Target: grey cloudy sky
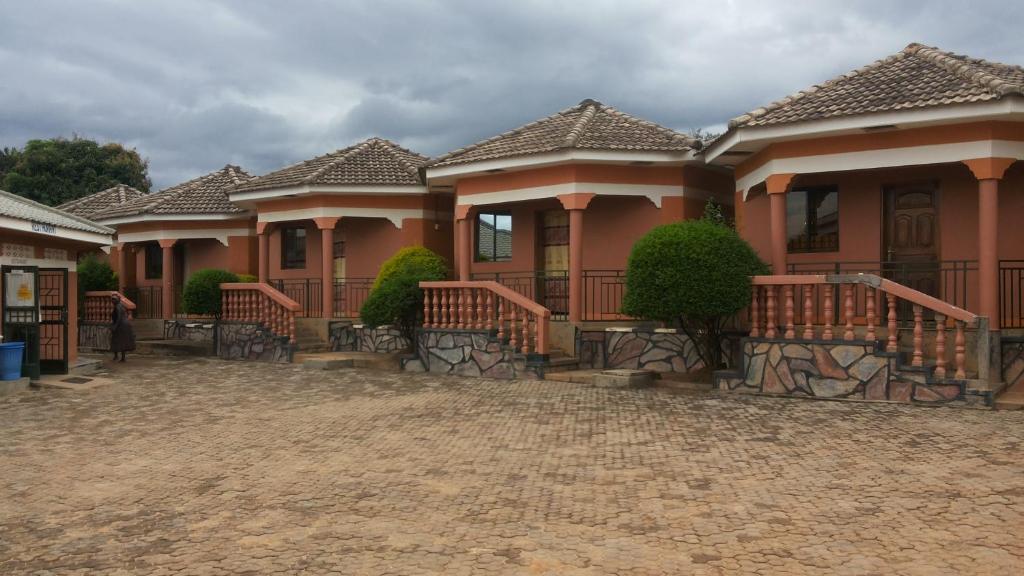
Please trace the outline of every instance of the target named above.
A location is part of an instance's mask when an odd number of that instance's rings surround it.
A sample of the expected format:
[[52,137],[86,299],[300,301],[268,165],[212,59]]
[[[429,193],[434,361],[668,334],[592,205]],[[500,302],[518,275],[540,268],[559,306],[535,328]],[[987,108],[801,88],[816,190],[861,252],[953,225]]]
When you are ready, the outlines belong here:
[[895,52],[914,41],[993,60],[1024,65],[1024,1],[959,2],[819,0],[757,1],[450,1],[339,0],[277,1],[0,0],[0,146],[21,146],[27,139],[73,135],[124,142],[148,158],[155,187],[161,188],[234,162],[256,175],[378,134],[429,156],[443,153],[591,98],[676,129],[719,126],[740,113]]

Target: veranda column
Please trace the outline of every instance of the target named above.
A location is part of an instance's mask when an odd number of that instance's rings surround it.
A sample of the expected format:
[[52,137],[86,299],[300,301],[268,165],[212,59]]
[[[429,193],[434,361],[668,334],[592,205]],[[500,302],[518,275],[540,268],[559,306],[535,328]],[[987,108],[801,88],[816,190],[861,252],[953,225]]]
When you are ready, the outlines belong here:
[[577,323],[583,320],[583,217],[584,211],[594,196],[592,193],[576,193],[557,196],[569,214],[569,266],[568,275],[569,285],[568,312],[569,322]]
[[269,283],[269,237],[272,231],[269,223],[265,222],[257,222],[258,252],[258,281],[261,283]]
[[456,261],[460,281],[469,281],[471,278],[471,260],[472,256],[471,239],[471,231],[469,213],[472,205],[459,205],[455,207],[456,229],[457,234],[456,245]]
[[773,274],[779,275],[787,273],[787,244],[786,221],[786,195],[795,174],[779,174],[767,176],[766,185],[770,203],[771,266]]
[[999,330],[999,281],[998,244],[998,185],[1006,170],[1016,160],[1009,158],[983,158],[963,161],[979,181],[978,200],[978,222],[979,228],[978,247],[979,295],[979,314],[989,318],[989,325],[992,330]]
[[176,239],[163,239],[157,240],[162,250],[162,315],[163,319],[168,320],[173,319],[175,313],[173,247],[176,243]]
[[128,246],[124,242],[117,245],[117,258],[118,290],[123,295],[128,287],[128,280],[127,265],[128,261],[127,254]]
[[333,318],[333,257],[334,229],[339,219],[338,217],[325,217],[313,219],[321,232],[321,258],[322,304],[323,318],[328,319]]

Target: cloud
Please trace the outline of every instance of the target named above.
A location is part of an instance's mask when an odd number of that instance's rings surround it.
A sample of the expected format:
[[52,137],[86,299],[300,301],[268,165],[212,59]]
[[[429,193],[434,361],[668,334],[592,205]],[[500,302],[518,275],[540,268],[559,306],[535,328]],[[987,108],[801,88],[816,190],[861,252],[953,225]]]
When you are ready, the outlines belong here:
[[436,155],[504,131],[590,98],[677,129],[719,126],[736,115],[899,50],[912,40],[1007,63],[1024,63],[1024,47],[1017,40],[1024,6],[1010,2],[929,3],[818,1],[634,1],[629,3],[595,0],[586,2],[368,1],[283,3],[270,0],[208,2],[196,0],[136,2],[125,0],[73,3],[46,1],[4,3],[5,34],[0,37],[0,63],[8,80],[0,84],[0,146],[20,146],[28,139],[72,134],[125,142],[149,158],[154,184],[162,188],[232,162],[258,174],[379,134],[427,155]]

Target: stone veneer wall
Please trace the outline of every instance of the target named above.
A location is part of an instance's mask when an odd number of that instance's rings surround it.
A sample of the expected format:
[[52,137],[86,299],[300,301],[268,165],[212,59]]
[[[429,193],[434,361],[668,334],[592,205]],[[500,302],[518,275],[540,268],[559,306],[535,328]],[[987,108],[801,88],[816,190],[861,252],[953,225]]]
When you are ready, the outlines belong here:
[[79,349],[96,351],[108,351],[110,348],[111,328],[109,323],[90,323],[80,322],[78,326],[78,345]]
[[659,372],[670,372],[685,373],[701,369],[703,365],[692,342],[687,336],[673,329],[610,328],[600,331],[581,331],[577,347],[577,356],[580,361],[580,367],[604,369],[641,369]]
[[286,337],[275,335],[258,324],[238,322],[218,322],[217,327],[217,354],[220,358],[230,360],[241,360],[286,363],[292,362],[294,351],[293,345],[289,344]]
[[178,320],[164,320],[164,339],[193,341],[200,342],[208,342],[213,343],[216,331],[216,324],[212,319],[208,323],[198,322],[189,322]]
[[930,379],[928,370],[900,366],[897,355],[880,351],[875,342],[861,341],[802,341],[755,339],[743,339],[741,369],[736,373],[718,372],[715,376],[721,390],[805,397],[942,404],[956,402],[978,405],[986,400],[980,396],[966,396],[966,381]]
[[1001,342],[1002,372],[1003,379],[1008,388],[1024,381],[1024,338],[1018,337],[1003,337]]
[[329,327],[329,339],[332,351],[353,351],[387,353],[403,351],[410,348],[408,339],[404,337],[398,329],[388,326],[373,328],[362,325],[355,325],[349,322],[330,322]]
[[511,347],[500,344],[485,330],[422,329],[417,332],[417,348],[415,357],[403,359],[403,370],[414,372],[425,372],[504,379],[543,379],[544,372],[542,362],[531,362],[528,357],[512,351]]

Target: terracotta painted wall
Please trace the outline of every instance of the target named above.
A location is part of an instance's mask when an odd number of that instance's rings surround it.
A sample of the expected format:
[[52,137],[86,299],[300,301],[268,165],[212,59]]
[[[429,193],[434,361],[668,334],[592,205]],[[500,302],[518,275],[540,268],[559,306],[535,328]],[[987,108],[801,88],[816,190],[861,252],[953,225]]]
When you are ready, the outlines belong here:
[[[936,180],[939,187],[939,258],[943,260],[977,260],[977,181],[965,166],[958,164],[936,166],[879,170],[860,173],[842,173],[801,177],[796,185],[836,184],[839,188],[840,234],[840,251],[829,253],[788,254],[788,262],[830,264],[837,261],[878,261],[883,258],[883,190],[886,186],[908,182]],[[1024,218],[1024,163],[1018,162],[1007,173],[1000,186],[999,255],[1001,259],[1024,259],[1024,227],[1020,224]],[[770,257],[769,199],[762,191],[751,194],[741,207],[741,233],[767,262]],[[969,287],[968,307],[976,306],[976,300]],[[977,276],[970,272],[968,279],[972,283]]]

